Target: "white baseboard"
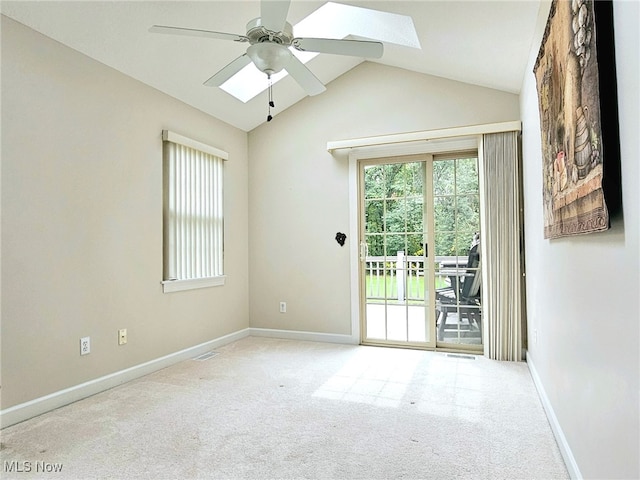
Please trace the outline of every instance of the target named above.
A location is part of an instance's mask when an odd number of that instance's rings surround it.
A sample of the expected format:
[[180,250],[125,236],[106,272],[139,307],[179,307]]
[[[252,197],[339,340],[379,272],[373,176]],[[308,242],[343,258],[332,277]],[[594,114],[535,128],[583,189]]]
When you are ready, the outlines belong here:
[[4,428],[96,394],[187,359],[192,358],[216,348],[249,336],[289,339],[344,344],[359,344],[351,335],[332,334],[298,331],[257,328],[247,328],[195,346],[126,369],[28,401],[0,411],[0,428]]
[[71,403],[101,392],[169,366],[184,360],[195,357],[216,348],[241,339],[250,335],[250,328],[241,330],[218,338],[126,369],[38,398],[0,411],[0,428],[4,428]]
[[551,404],[545,390],[534,364],[533,360],[527,351],[526,361],[543,406],[566,466],[570,477],[575,480],[580,480],[583,478],[576,461]]
[[314,332],[287,330],[260,328],[249,328],[250,336],[289,339],[304,341],[309,341],[356,345],[360,342],[350,335],[338,334],[333,334]]

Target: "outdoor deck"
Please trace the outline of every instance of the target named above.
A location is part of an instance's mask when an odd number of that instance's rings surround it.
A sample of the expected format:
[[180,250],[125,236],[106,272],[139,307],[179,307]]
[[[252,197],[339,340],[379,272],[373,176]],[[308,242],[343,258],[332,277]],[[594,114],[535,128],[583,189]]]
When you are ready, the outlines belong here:
[[[416,343],[429,342],[425,319],[425,307],[421,306],[368,303],[366,307],[367,321],[366,338],[370,340],[385,340]],[[442,338],[438,338],[438,341],[455,344],[482,345],[482,339],[479,325],[470,325],[464,318],[461,322],[457,314],[450,313],[447,317]],[[385,323],[385,307],[386,309],[386,326]]]
[[[385,340],[401,342],[419,343],[432,342],[425,320],[425,256],[405,256],[403,251],[399,251],[396,256],[366,257],[366,307],[367,325],[366,338],[370,340]],[[444,326],[437,327],[438,341],[454,344],[482,345],[481,325],[469,321],[449,307]],[[450,287],[454,278],[466,275],[467,256],[436,256],[432,261],[431,268],[436,277],[435,289]],[[439,315],[437,304],[433,311],[433,315]],[[458,308],[470,308],[464,306]]]

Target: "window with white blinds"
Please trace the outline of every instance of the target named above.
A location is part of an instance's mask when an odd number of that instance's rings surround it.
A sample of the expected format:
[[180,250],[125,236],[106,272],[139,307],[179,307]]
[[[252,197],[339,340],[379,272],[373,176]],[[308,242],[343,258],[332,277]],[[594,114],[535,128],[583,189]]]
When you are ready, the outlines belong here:
[[169,292],[220,285],[224,285],[223,238],[223,165],[228,156],[226,152],[190,139],[164,129],[163,134],[163,178],[164,200],[163,211],[164,269],[163,292]]

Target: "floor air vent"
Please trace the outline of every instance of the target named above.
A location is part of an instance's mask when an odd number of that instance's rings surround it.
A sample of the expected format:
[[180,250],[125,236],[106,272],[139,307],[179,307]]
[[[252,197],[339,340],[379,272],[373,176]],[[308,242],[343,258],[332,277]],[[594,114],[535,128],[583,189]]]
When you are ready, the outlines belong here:
[[220,352],[216,352],[210,351],[212,352],[207,352],[198,356],[194,358],[193,359],[193,360],[202,361],[208,360],[218,355],[219,353]]
[[446,355],[449,357],[458,358],[471,360],[475,360],[476,357],[472,355],[456,354],[455,354],[450,353]]

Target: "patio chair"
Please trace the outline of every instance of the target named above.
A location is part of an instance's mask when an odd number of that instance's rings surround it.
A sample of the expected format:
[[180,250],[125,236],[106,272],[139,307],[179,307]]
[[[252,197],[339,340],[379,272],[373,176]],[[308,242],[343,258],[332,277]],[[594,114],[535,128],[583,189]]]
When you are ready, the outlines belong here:
[[[436,290],[436,310],[438,314],[438,340],[443,341],[445,333],[448,313],[458,314],[458,324],[455,329],[462,327],[469,331],[477,329],[481,337],[481,319],[480,296],[481,275],[480,248],[479,238],[475,239],[468,253],[468,260],[466,265],[460,265],[456,271],[449,276],[450,286]],[[467,325],[461,324],[466,319]]]

